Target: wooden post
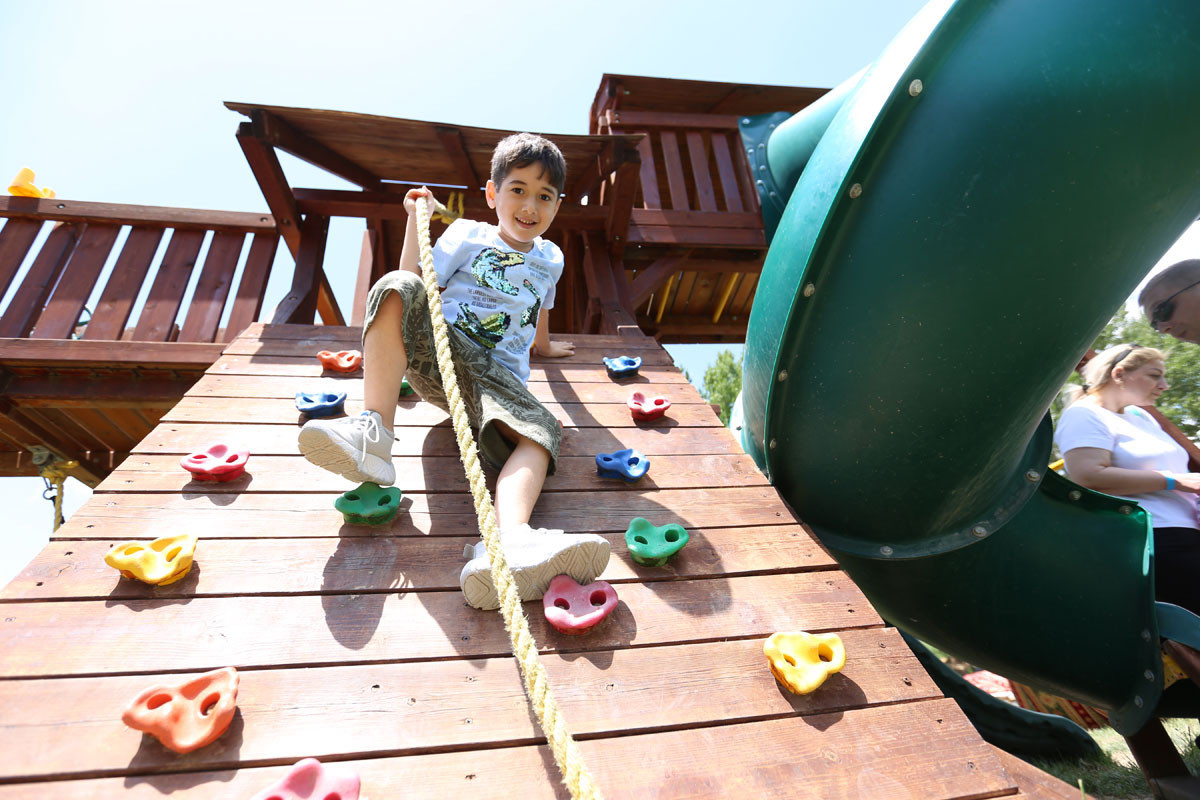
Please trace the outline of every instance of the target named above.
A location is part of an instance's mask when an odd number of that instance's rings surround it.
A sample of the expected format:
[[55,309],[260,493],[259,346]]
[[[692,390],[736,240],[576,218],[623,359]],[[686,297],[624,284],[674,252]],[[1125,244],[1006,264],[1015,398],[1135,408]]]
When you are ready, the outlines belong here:
[[272,324],[292,323],[309,324],[313,322],[317,308],[317,295],[323,275],[322,265],[327,238],[329,217],[310,215],[304,224],[291,289],[276,308]]
[[377,233],[369,228],[363,232],[362,244],[351,318],[351,325],[360,326],[365,323],[365,307],[366,299],[370,289],[374,282],[374,269]]

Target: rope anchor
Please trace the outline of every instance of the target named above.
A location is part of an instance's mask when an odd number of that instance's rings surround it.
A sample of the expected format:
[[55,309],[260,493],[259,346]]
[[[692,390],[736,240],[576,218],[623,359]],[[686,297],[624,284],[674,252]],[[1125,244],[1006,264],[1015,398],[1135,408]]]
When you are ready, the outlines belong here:
[[79,466],[78,461],[58,459],[54,453],[42,446],[34,445],[29,448],[33,465],[40,468],[39,475],[43,480],[45,487],[42,492],[42,498],[52,502],[54,507],[53,532],[65,522],[62,511],[63,487],[69,472]]

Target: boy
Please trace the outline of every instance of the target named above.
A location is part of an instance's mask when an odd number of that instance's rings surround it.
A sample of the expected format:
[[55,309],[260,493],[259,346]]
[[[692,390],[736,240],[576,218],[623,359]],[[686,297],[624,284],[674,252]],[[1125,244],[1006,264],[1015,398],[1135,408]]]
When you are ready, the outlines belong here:
[[[499,469],[494,497],[502,545],[523,601],[541,598],[551,578],[565,573],[581,583],[591,582],[607,566],[609,542],[597,534],[567,534],[560,530],[531,529],[528,522],[546,476],[554,471],[561,439],[560,424],[527,390],[530,344],[544,357],[573,356],[574,344],[550,342],[547,317],[564,264],[560,248],[542,238],[561,205],[567,163],[556,146],[540,136],[524,133],[507,137],[495,147],[486,193],[487,204],[497,212],[497,226],[463,219],[453,222],[434,246],[433,257],[462,397],[484,461]],[[408,191],[403,202],[409,215],[399,269],[381,278],[369,293],[364,328],[364,410],[359,417],[308,421],[299,433],[299,448],[308,460],[354,482],[395,483],[391,454],[395,408],[404,375],[422,398],[446,410],[420,266],[415,216],[418,197],[433,198],[425,187]],[[473,556],[460,574],[460,584],[469,605],[491,610],[499,606],[483,541],[466,550]]]

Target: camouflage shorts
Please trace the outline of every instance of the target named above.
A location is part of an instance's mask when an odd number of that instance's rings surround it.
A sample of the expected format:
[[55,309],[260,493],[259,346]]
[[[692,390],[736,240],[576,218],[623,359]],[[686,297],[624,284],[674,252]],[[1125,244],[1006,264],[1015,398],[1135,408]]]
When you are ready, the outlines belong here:
[[[476,344],[455,327],[449,326],[448,331],[452,354],[463,400],[483,459],[497,469],[504,465],[515,446],[507,441],[493,423],[498,421],[546,449],[550,455],[549,474],[554,474],[561,441],[561,430],[555,417],[533,397],[527,388],[512,372],[492,358],[492,352]],[[366,303],[364,338],[388,292],[395,291],[403,302],[402,336],[408,359],[407,380],[422,399],[448,412],[448,405],[437,366],[432,325],[428,311],[425,287],[420,277],[410,272],[396,270],[385,275],[371,288]]]

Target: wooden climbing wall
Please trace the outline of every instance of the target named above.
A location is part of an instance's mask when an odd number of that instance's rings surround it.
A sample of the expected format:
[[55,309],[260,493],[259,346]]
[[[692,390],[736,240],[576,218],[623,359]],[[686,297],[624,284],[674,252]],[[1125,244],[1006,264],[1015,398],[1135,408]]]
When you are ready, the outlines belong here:
[[[357,346],[358,329],[251,325],[0,596],[0,798],[249,798],[305,756],[348,762],[359,770],[369,798],[566,798],[527,702],[500,616],[467,608],[457,587],[464,545],[476,541],[475,518],[445,415],[413,397],[399,404],[394,454],[404,499],[399,517],[384,529],[344,526],[331,503],[349,484],[308,464],[297,452],[294,392],[332,384],[348,392],[352,412],[362,403],[361,377],[322,377],[315,351]],[[952,701],[943,699],[906,647],[790,511],[653,338],[578,337],[574,359],[534,362],[529,386],[565,426],[560,472],[548,480],[533,523],[608,536],[614,553],[604,578],[615,585],[622,603],[603,627],[584,637],[561,636],[546,624],[538,603],[525,606],[563,713],[608,798],[905,798],[1078,797],[1078,792],[985,745]],[[238,715],[225,735],[209,746],[182,757],[121,724],[121,710],[143,687],[230,664],[242,674]],[[811,696],[795,697],[782,690],[766,667],[761,642],[774,631],[840,632],[848,653],[847,667]],[[185,533],[201,536],[194,568],[183,581],[157,589],[119,578],[101,559],[116,541]],[[641,568],[629,560],[622,534],[633,515],[686,526],[692,541],[666,568]],[[193,484],[177,464],[180,457],[219,437],[250,447],[249,475],[227,485]],[[596,478],[595,453],[638,448],[653,461],[648,477],[633,486]],[[665,420],[634,425],[624,404],[632,388],[668,395],[674,402]],[[610,381],[599,359],[618,351],[643,356],[639,379]]]

